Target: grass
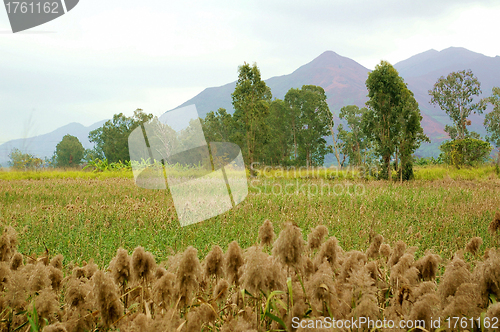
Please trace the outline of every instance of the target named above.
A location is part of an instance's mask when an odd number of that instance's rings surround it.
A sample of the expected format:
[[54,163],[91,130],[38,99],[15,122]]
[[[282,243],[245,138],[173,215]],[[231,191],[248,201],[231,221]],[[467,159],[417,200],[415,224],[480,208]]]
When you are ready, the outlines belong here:
[[107,265],[119,246],[131,250],[140,245],[152,252],[159,261],[191,245],[199,249],[200,257],[206,255],[215,243],[226,249],[228,244],[235,239],[244,248],[256,243],[258,229],[265,219],[271,219],[277,233],[284,222],[291,221],[308,233],[310,228],[323,223],[339,240],[339,244],[347,250],[363,250],[368,246],[370,232],[381,233],[390,244],[402,239],[410,246],[419,246],[418,256],[428,249],[448,259],[456,250],[463,249],[472,236],[481,236],[484,241],[483,248],[499,245],[486,230],[496,211],[500,210],[499,196],[500,182],[492,167],[475,170],[455,170],[438,167],[416,169],[416,181],[404,183],[382,181],[344,180],[337,179],[264,176],[249,179],[249,195],[243,202],[233,209],[221,215],[191,226],[180,227],[169,191],[143,189],[136,186],[129,172],[113,173],[98,173],[75,171],[65,172],[0,172],[0,222],[14,227],[20,234],[19,250],[26,255],[42,253],[47,248],[51,254],[64,254],[66,264],[71,260],[77,263],[94,259],[100,267]]
[[443,165],[435,166],[421,166],[415,168],[415,178],[418,180],[438,180],[442,179],[465,180],[486,180],[499,178],[498,177],[495,166],[485,166],[474,168],[466,168],[456,169],[458,168]]
[[128,170],[108,172],[96,172],[79,170],[69,169],[50,169],[40,170],[18,171],[13,170],[9,171],[0,169],[0,180],[26,180],[59,179],[96,179],[119,178],[127,178],[132,179],[133,175],[132,171]]

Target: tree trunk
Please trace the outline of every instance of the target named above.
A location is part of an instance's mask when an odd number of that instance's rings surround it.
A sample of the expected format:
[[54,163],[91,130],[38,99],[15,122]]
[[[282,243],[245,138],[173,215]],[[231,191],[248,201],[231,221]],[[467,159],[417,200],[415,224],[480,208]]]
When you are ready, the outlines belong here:
[[382,171],[385,172],[386,172],[387,178],[387,180],[391,180],[391,176],[390,163],[390,155],[385,155],[383,158],[384,165],[382,166],[386,169]]
[[[333,141],[333,147],[332,152],[334,153],[338,163],[339,168],[342,168],[342,165],[340,161],[340,154],[338,150],[338,148],[335,137],[334,129],[332,124],[330,124],[328,125],[331,132],[331,134]],[[344,159],[345,161],[345,157],[344,155]]]

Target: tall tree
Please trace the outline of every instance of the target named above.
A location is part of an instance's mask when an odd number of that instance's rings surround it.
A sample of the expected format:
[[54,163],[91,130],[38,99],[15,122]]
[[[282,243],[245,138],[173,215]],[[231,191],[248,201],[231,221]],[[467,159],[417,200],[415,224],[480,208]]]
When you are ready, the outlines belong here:
[[338,137],[343,143],[342,152],[344,155],[349,157],[349,165],[358,166],[366,163],[366,150],[368,149],[369,143],[363,131],[362,122],[363,115],[368,110],[365,108],[360,108],[354,105],[341,107],[339,118],[346,120],[349,131],[345,130],[341,123],[338,128]]
[[[411,155],[423,140],[428,140],[420,124],[421,118],[420,111],[412,93],[407,87],[395,68],[389,62],[381,61],[369,75],[366,83],[369,99],[367,103],[368,109],[363,116],[363,132],[373,143],[377,154],[382,157],[382,167],[381,178],[390,179],[391,170],[390,165],[391,158],[398,149],[402,159],[405,158],[406,167],[411,167]],[[410,142],[404,142],[407,138]]]
[[246,63],[238,68],[239,75],[235,90],[232,94],[232,103],[235,110],[233,117],[238,126],[237,127],[238,132],[235,138],[242,148],[246,160],[251,164],[260,157],[258,153],[262,151],[262,147],[265,143],[267,139],[268,129],[265,119],[269,113],[269,103],[272,97],[270,88],[262,81],[260,72],[256,64],[250,65]]
[[63,137],[61,141],[57,144],[55,152],[55,158],[57,167],[73,167],[79,165],[81,161],[84,156],[85,150],[83,146],[77,137],[68,134]]
[[422,117],[417,103],[412,92],[407,88],[402,91],[404,101],[399,119],[401,123],[401,130],[399,138],[399,143],[397,147],[398,156],[400,156],[401,167],[399,169],[399,176],[401,180],[409,180],[414,178],[413,167],[413,154],[420,146],[422,142],[430,142],[430,140],[424,133],[421,123]]
[[[329,119],[328,124],[328,129],[330,130],[330,134],[332,138],[332,144],[334,145],[330,146],[330,147],[337,161],[337,164],[340,168],[343,167],[345,161],[347,156],[344,152],[345,145],[343,140],[340,137],[340,132],[336,134],[335,135],[334,124],[335,126],[334,120],[334,116],[332,112],[330,111]],[[342,128],[342,124],[341,123],[338,127],[339,132]],[[343,154],[343,158],[340,157],[341,153]]]
[[232,142],[235,130],[235,125],[233,116],[229,113],[223,108],[219,108],[216,113],[212,111],[206,114],[205,119],[200,119],[202,124],[205,136],[208,142]]
[[95,143],[95,147],[98,153],[102,153],[107,158],[108,162],[128,161],[130,158],[128,147],[128,138],[131,132],[138,126],[152,119],[154,115],[144,113],[142,109],[137,109],[134,113],[133,117],[126,117],[123,113],[115,114],[112,119],[105,122],[103,126],[94,130],[89,133],[89,140]]
[[293,159],[297,160],[299,156],[298,147],[298,135],[301,128],[301,110],[300,106],[302,102],[301,101],[301,94],[300,89],[292,88],[287,93],[284,100],[287,110],[288,116],[287,120],[290,122],[290,126],[293,144]]
[[437,105],[448,114],[453,122],[453,126],[446,125],[445,130],[452,139],[463,139],[470,136],[466,126],[471,124],[467,118],[472,112],[481,114],[485,110],[486,106],[485,102],[481,100],[474,104],[474,96],[478,96],[481,94],[480,83],[470,69],[451,73],[446,78],[443,76],[435,83],[433,89],[428,91],[431,97],[431,104]]
[[488,141],[493,144],[498,148],[500,148],[500,87],[493,87],[492,91],[492,95],[485,100],[493,105],[493,111],[489,113],[485,116],[484,124],[488,133],[491,135],[487,137]]
[[324,136],[329,135],[329,124],[331,120],[331,116],[326,99],[326,95],[322,87],[311,85],[305,85],[300,89],[290,89],[285,96],[285,102],[290,110],[290,116],[289,118],[292,123],[292,133],[294,141],[294,153],[298,163],[307,165],[306,166],[323,164],[324,157],[328,150]]
[[264,148],[263,161],[265,164],[276,165],[284,165],[290,163],[293,149],[293,144],[292,127],[289,115],[290,111],[283,100],[275,99],[270,103],[269,114],[266,120],[269,130],[268,140]]

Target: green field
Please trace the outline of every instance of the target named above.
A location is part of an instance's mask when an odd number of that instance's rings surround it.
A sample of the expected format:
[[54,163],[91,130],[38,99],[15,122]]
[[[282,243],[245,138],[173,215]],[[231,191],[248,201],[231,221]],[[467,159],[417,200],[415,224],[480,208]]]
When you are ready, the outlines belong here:
[[[261,170],[256,177],[248,177],[249,196],[233,209],[216,217],[190,226],[180,227],[169,190],[146,190],[136,186],[130,171],[96,173],[78,171],[0,172],[0,221],[5,231],[0,238],[0,330],[5,331],[43,331],[47,332],[94,331],[136,332],[141,331],[294,331],[293,318],[307,323],[320,319],[346,320],[363,317],[400,323],[405,320],[429,326],[431,319],[442,318],[440,330],[469,330],[461,327],[475,324],[474,331],[494,331],[500,312],[498,271],[500,264],[499,237],[489,232],[490,223],[496,231],[500,226],[500,180],[494,167],[460,170],[443,167],[416,168],[416,180],[404,183],[361,179],[359,172],[326,170],[295,171]],[[463,317],[458,328],[450,328],[445,318]],[[418,331],[408,325],[397,331]],[[369,331],[391,331],[395,329],[373,328]],[[340,331],[355,331],[359,329],[336,329]]]
[[25,255],[40,254],[47,248],[51,254],[64,254],[66,264],[72,261],[79,263],[93,258],[100,267],[106,266],[119,247],[131,250],[140,245],[152,252],[159,262],[191,245],[199,249],[200,257],[205,255],[215,243],[226,249],[228,244],[235,239],[244,248],[256,243],[258,228],[266,218],[271,220],[277,233],[284,222],[293,222],[305,231],[320,224],[326,225],[345,250],[359,250],[367,247],[371,233],[381,233],[389,244],[401,239],[411,246],[418,246],[420,254],[429,248],[446,258],[463,247],[472,236],[481,236],[484,241],[483,249],[497,244],[486,230],[496,211],[500,210],[500,181],[492,167],[470,170],[457,170],[441,167],[417,168],[416,178],[433,180],[418,180],[406,183],[379,181],[365,181],[349,175],[326,177],[321,173],[293,173],[279,174],[268,172],[249,180],[249,195],[240,205],[224,214],[191,226],[180,227],[172,201],[168,191],[142,189],[136,186],[130,172],[108,173],[74,172],[0,172],[0,222],[4,225],[12,225],[19,233],[20,251]]

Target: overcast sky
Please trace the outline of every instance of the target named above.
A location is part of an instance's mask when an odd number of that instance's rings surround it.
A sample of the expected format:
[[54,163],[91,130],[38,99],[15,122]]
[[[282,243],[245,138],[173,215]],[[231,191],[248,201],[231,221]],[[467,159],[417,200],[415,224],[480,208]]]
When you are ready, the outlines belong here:
[[328,49],[350,58],[371,69],[382,59],[394,63],[433,48],[439,51],[452,46],[462,47],[490,56],[500,55],[499,31],[500,1],[434,0],[388,0],[366,1],[356,0],[294,1],[246,1],[80,0],[79,4],[64,16],[24,32],[12,34],[6,12],[0,7],[0,144],[11,139],[27,137],[46,133],[71,122],[79,122],[87,126],[121,112],[130,116],[137,107],[158,115],[181,104],[207,87],[223,85],[237,79],[237,67],[244,62],[257,63],[264,79],[290,73]]

